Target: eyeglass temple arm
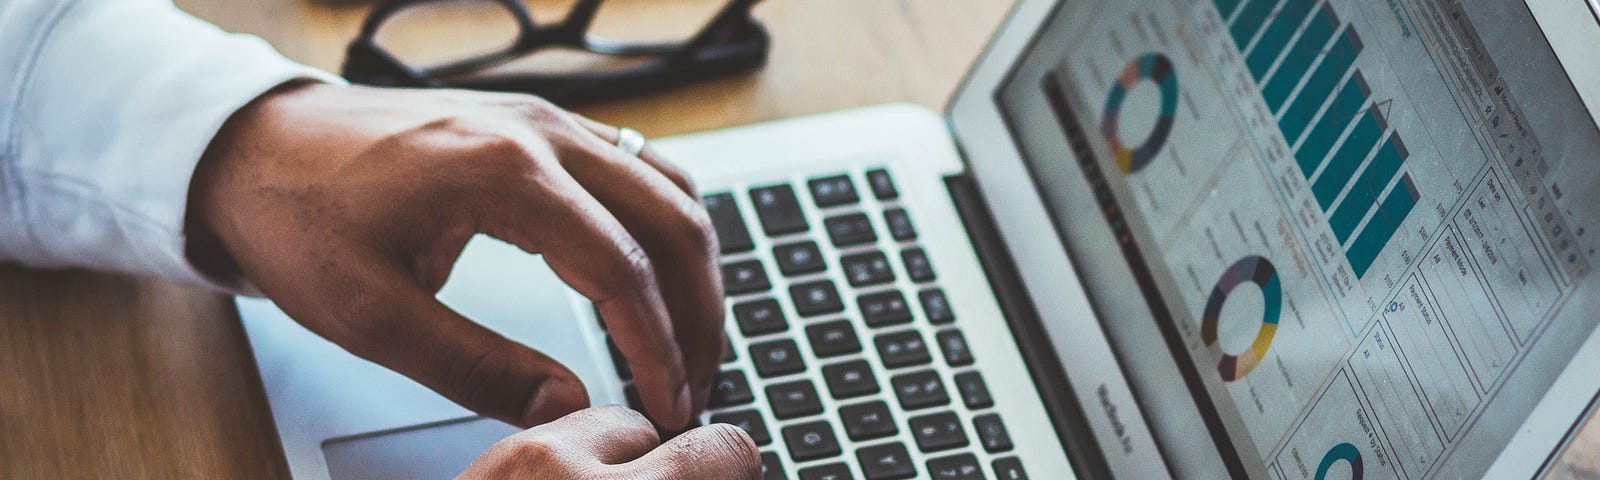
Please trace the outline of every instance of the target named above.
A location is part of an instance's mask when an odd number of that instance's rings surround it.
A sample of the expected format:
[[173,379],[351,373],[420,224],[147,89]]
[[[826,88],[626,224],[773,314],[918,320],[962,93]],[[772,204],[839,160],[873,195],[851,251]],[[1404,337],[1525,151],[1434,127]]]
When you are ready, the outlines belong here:
[[734,0],[726,5],[686,43],[674,42],[658,42],[648,43],[621,41],[586,34],[600,5],[601,0],[585,0],[573,8],[561,27],[587,50],[596,53],[616,55],[640,55],[687,54],[722,39],[716,34],[727,35],[736,30],[749,24],[744,22],[751,17],[750,9],[761,0]]

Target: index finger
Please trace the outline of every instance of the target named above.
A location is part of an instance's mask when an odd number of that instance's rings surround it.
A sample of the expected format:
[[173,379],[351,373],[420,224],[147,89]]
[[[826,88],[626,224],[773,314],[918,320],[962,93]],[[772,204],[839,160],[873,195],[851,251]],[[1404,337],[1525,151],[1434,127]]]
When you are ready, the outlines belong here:
[[611,332],[619,350],[636,371],[636,379],[646,410],[662,425],[673,429],[688,424],[693,406],[691,391],[675,332],[651,259],[637,240],[607,208],[564,171],[553,169],[519,184],[509,196],[514,200],[493,208],[486,220],[488,233],[532,253],[541,253],[558,276],[591,301],[611,327]]

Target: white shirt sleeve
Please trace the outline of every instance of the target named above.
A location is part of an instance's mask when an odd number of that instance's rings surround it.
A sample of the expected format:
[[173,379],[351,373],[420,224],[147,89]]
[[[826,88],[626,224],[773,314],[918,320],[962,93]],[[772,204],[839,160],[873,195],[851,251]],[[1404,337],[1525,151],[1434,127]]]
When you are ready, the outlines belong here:
[[183,229],[189,183],[198,160],[224,121],[246,103],[283,82],[303,78],[339,83],[338,77],[285,59],[258,37],[226,33],[177,9],[167,0],[0,0],[0,260],[47,268],[79,267],[153,275],[237,291],[249,290],[235,279],[207,279],[185,259]]

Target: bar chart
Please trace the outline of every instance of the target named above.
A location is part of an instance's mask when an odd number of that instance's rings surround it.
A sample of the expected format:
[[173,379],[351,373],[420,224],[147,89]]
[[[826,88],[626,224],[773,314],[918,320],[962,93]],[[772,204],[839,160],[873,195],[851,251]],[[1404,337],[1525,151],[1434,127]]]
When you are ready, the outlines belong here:
[[1245,68],[1260,87],[1262,95],[1313,194],[1358,278],[1364,276],[1419,201],[1416,184],[1402,168],[1409,155],[1399,133],[1385,119],[1383,101],[1375,101],[1371,90],[1356,63],[1364,48],[1359,32],[1341,18],[1332,5],[1315,0],[1213,0],[1227,27],[1227,32],[1243,56]]

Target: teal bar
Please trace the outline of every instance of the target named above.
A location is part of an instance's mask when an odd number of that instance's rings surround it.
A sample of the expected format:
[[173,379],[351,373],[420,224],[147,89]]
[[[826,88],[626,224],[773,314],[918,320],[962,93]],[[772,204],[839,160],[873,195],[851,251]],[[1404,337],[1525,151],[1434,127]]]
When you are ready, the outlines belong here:
[[1214,3],[1221,17],[1225,23],[1230,17],[1239,4],[1239,0],[1215,0]]
[[1339,27],[1339,20],[1328,5],[1324,5],[1308,25],[1278,68],[1263,86],[1263,96],[1272,112],[1279,112],[1292,90],[1309,71],[1312,63],[1327,44]]
[[[1369,109],[1328,162],[1327,166],[1313,184],[1313,192],[1318,202],[1324,211],[1328,210],[1339,193],[1350,181],[1356,171],[1379,141],[1386,126],[1380,114],[1375,109]],[[1319,165],[1308,165],[1307,157],[1299,157],[1302,170],[1308,179]],[[1319,157],[1315,159],[1320,165],[1323,160]]]
[[1368,98],[1368,90],[1358,71],[1345,84],[1334,98],[1328,108],[1316,122],[1302,144],[1295,151],[1296,158],[1301,166],[1310,165],[1314,168],[1329,154],[1333,146],[1348,127],[1355,122]]
[[1289,44],[1292,37],[1316,4],[1318,0],[1286,0],[1285,4],[1273,18],[1261,37],[1246,54],[1246,64],[1252,75],[1259,83],[1263,78],[1272,64]]
[[1405,175],[1384,200],[1376,213],[1345,253],[1357,277],[1363,277],[1381,251],[1388,243],[1419,199],[1419,195],[1409,175]]
[[1238,48],[1242,50],[1247,46],[1249,42],[1261,28],[1264,22],[1277,4],[1279,0],[1248,0],[1239,14],[1233,21],[1230,28],[1230,33]]
[[1351,187],[1347,195],[1330,217],[1330,224],[1342,244],[1348,238],[1359,222],[1377,201],[1377,197],[1388,184],[1409,154],[1397,135],[1391,135],[1373,158],[1367,168]]
[[1362,48],[1359,38],[1353,30],[1347,29],[1333,45],[1302,88],[1279,119],[1280,128],[1287,142],[1292,145],[1300,138],[1322,104],[1332,96],[1340,78],[1350,69]]

